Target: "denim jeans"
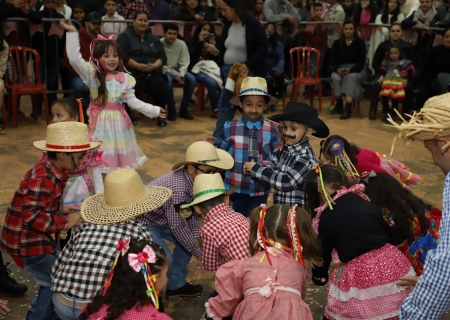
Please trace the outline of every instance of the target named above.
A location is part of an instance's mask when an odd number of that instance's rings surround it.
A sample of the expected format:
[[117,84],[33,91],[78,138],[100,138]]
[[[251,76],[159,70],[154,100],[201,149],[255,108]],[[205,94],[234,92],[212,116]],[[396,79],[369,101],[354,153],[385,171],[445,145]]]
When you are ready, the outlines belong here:
[[[162,247],[165,251],[168,257],[169,265],[169,271],[167,289],[170,290],[174,290],[178,289],[182,287],[187,283],[185,279],[188,273],[187,268],[191,258],[192,254],[185,250],[182,246],[174,237],[170,230],[169,226],[164,227],[150,226],[146,226],[152,235],[153,241]],[[165,241],[164,240],[171,242],[175,245],[173,252],[171,253]]]
[[262,203],[266,203],[268,195],[258,196],[252,196],[245,194],[235,193],[229,196],[232,202],[232,206],[233,210],[240,213],[246,217],[249,217],[253,209],[260,206]]
[[59,319],[64,320],[77,320],[79,317],[82,310],[83,309],[77,309],[75,305],[76,301],[87,301],[82,299],[77,299],[66,296],[67,299],[69,299],[73,300],[73,305],[74,306],[70,307],[66,305],[61,302],[53,295],[52,299],[54,306],[55,312],[59,318]]
[[216,81],[213,78],[202,72],[198,72],[200,73],[194,74],[196,81],[197,82],[203,84],[207,88],[208,92],[208,97],[210,101],[211,105],[211,108],[213,111],[217,109],[218,103],[218,85]]
[[87,102],[88,106],[90,101],[89,94],[90,94],[89,90],[86,90],[85,85],[81,78],[79,77],[73,77],[71,80],[71,86],[73,90],[74,97],[76,98],[80,98]]
[[[180,106],[180,110],[186,110],[188,107],[196,86],[196,80],[193,74],[189,73],[185,73],[184,80],[185,84],[184,84],[182,100]],[[173,86],[174,79],[171,75],[167,74],[168,81],[167,86],[167,104],[169,113],[176,113],[175,104]]]
[[[310,62],[311,64],[310,73],[312,78],[314,78],[316,75],[316,62],[317,56],[315,53],[311,53],[311,58]],[[320,50],[319,49],[320,53],[319,70],[322,70],[323,63],[325,54],[324,50]],[[320,78],[320,75],[319,76]]]
[[46,254],[26,257],[22,257],[24,265],[24,268],[33,279],[40,285],[37,296],[31,303],[32,309],[26,314],[26,320],[43,320],[54,319],[54,313],[52,300],[51,281],[51,270],[53,265],[57,258],[57,253],[53,254]]
[[[40,62],[40,67],[41,81],[44,82],[46,80],[46,89],[50,91],[50,90],[54,91],[58,89],[58,67],[57,62],[47,62],[46,69],[43,59]],[[42,95],[37,95],[36,99],[38,111],[40,113],[42,113],[43,99]],[[48,105],[49,111],[51,114],[51,108],[52,104],[56,99],[56,94],[47,94],[48,100]]]

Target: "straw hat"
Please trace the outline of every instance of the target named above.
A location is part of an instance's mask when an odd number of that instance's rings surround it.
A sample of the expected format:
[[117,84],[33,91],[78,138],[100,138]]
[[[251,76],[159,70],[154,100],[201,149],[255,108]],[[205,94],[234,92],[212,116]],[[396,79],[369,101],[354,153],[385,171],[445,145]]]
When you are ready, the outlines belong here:
[[218,172],[214,174],[203,174],[197,175],[194,181],[193,188],[194,199],[191,203],[187,204],[183,204],[179,207],[182,209],[193,206],[211,199],[223,194],[232,194],[239,187],[233,187],[228,190],[226,190],[221,176]]
[[176,170],[185,165],[186,164],[192,164],[205,165],[221,169],[227,170],[231,169],[234,165],[234,161],[230,154],[227,152],[217,148],[209,142],[203,141],[195,142],[189,146],[186,152],[186,160],[181,162],[176,163],[172,168],[172,170]]
[[236,106],[240,106],[240,97],[245,96],[265,96],[270,98],[268,105],[275,105],[278,101],[278,99],[268,94],[267,83],[265,79],[260,77],[246,77],[242,82],[241,86],[241,90],[239,96],[233,97],[230,101],[230,103]]
[[[450,111],[449,107],[450,103],[450,92],[442,95],[436,96],[428,99],[423,108],[418,112],[414,112],[413,116],[409,115],[410,119],[409,121],[406,120],[395,110],[404,123],[398,124],[389,116],[388,120],[392,125],[394,127],[399,130],[399,137],[408,140],[415,140],[422,141],[431,140],[437,137],[450,136]],[[450,143],[443,146],[443,151],[445,151],[450,145]]]
[[161,206],[171,197],[172,193],[170,189],[162,187],[144,185],[139,175],[134,169],[128,168],[114,170],[106,176],[104,183],[104,192],[86,198],[82,204],[81,209],[81,215],[84,221],[96,224],[106,225],[129,221],[138,217],[145,213],[153,211]]
[[101,142],[90,142],[87,125],[79,122],[60,122],[58,123],[47,125],[46,139],[40,139],[32,142],[35,147],[43,151],[66,152],[80,152],[92,149],[100,146]]

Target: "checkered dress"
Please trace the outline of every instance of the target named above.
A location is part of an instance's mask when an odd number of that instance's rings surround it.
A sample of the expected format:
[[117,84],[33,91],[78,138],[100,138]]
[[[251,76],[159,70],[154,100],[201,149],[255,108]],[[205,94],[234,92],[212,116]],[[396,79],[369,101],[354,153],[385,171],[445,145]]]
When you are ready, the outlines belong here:
[[249,220],[241,214],[235,212],[228,204],[219,204],[209,211],[205,218],[201,232],[201,237],[203,245],[202,268],[214,272],[222,265],[232,260],[243,260],[250,257],[248,241],[250,229],[249,224]]
[[86,300],[93,299],[101,288],[117,256],[116,248],[119,240],[127,237],[148,240],[152,239],[150,232],[142,225],[134,220],[129,223],[121,223],[113,225],[102,225],[85,223],[77,228],[53,265],[51,276],[52,280],[51,291],[69,295],[74,298]]
[[305,203],[303,190],[305,177],[314,164],[317,163],[313,150],[309,143],[309,139],[306,140],[293,146],[286,145],[277,153],[270,166],[265,166],[261,164],[254,165],[250,174],[264,182],[269,183],[271,187],[275,188],[277,192],[275,193],[274,202],[276,204],[298,205],[304,207]]
[[400,319],[405,320],[430,320],[439,319],[446,312],[450,309],[450,213],[450,174],[448,174],[445,180],[443,196],[443,203],[442,218],[440,223],[439,236],[439,243],[436,249],[428,251],[423,272],[414,290],[403,303],[400,310]]

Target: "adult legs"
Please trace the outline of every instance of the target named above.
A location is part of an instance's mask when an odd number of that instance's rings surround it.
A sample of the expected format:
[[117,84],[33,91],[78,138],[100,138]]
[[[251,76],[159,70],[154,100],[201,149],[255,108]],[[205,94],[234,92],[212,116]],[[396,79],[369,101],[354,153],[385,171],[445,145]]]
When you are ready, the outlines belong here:
[[371,120],[375,120],[376,118],[377,109],[379,100],[379,94],[381,90],[381,86],[378,82],[380,75],[376,74],[374,77],[374,81],[372,87],[372,91],[370,99],[370,106],[369,119]]
[[344,111],[339,119],[346,119],[350,118],[351,114],[352,106],[352,100],[359,101],[363,100],[362,88],[362,84],[366,78],[366,75],[364,71],[358,73],[354,72],[344,76],[341,85],[341,91],[346,97]]
[[57,254],[44,254],[40,255],[27,257],[23,257],[24,268],[36,282],[40,284],[37,297],[31,302],[32,309],[27,313],[26,320],[42,320],[51,319],[54,317],[54,313],[52,300],[51,281],[50,277],[52,266],[57,258]]
[[204,85],[207,89],[208,93],[208,97],[210,101],[211,105],[211,109],[215,112],[217,112],[218,99],[218,86],[216,81],[215,80],[204,73],[202,72],[198,72],[200,73],[194,74],[196,81]]
[[[154,105],[164,108],[166,104],[167,100],[166,95],[162,93],[167,91],[167,82],[166,78],[156,72],[149,77],[146,78],[144,86],[144,92],[148,97],[152,97]],[[165,119],[157,118],[158,126],[165,127],[166,125]],[[173,95],[173,90],[172,93]]]
[[341,115],[343,111],[343,106],[341,89],[342,77],[338,74],[334,72],[331,74],[332,88],[334,92],[336,112]]
[[194,75],[188,72],[187,72],[184,77],[184,83],[185,81],[182,100],[180,106],[180,111],[183,110],[187,110],[188,107],[193,94],[195,90],[196,82]]
[[166,91],[167,101],[168,113],[170,114],[174,114],[176,113],[174,96],[173,85],[174,80],[172,76],[168,74],[167,76],[167,80]]
[[80,98],[87,102],[88,105],[90,100],[89,97],[89,90],[88,90],[80,77],[73,77],[71,80],[71,86],[73,90],[73,94],[75,98]]
[[225,122],[233,120],[236,110],[236,109],[231,107],[230,101],[234,94],[235,87],[226,88],[226,83],[227,77],[232,65],[224,64],[221,69],[222,78],[224,79],[224,87],[221,91],[219,98],[218,107],[218,118],[216,123],[216,127],[214,131],[213,136],[217,138],[221,136]]
[[[58,68],[56,63],[49,62],[45,65],[43,60],[41,60],[40,64],[41,82],[46,80],[46,87],[48,91],[53,91],[57,90],[58,84]],[[36,100],[37,104],[38,114],[42,114],[43,100],[42,95],[37,95]],[[56,93],[47,94],[48,98],[48,104],[49,112],[51,111],[51,107],[52,103],[56,100]]]

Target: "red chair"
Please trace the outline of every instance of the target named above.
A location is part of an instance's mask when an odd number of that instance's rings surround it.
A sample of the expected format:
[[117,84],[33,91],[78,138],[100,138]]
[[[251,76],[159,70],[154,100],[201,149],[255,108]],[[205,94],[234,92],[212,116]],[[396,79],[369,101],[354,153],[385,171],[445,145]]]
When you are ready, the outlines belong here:
[[[36,99],[36,94],[41,94],[43,97],[44,111],[46,119],[46,123],[49,124],[50,120],[46,88],[41,81],[39,68],[40,62],[40,54],[35,50],[30,48],[18,46],[13,46],[9,48],[9,58],[11,62],[12,72],[12,78],[5,77],[5,83],[10,95],[9,102],[13,117],[13,126],[16,128],[18,124],[17,117],[20,95],[31,95],[32,101],[34,120],[38,119]],[[32,83],[29,78],[28,61],[28,56],[32,56],[34,61],[34,65],[35,83]]]
[[[322,85],[319,77],[320,71],[320,50],[310,47],[295,47],[290,50],[291,76],[293,84],[291,97],[291,101],[297,101],[301,84],[302,85],[307,86],[318,86],[318,94],[314,94],[314,90],[310,95],[310,104],[313,106],[315,96],[318,96],[319,100],[319,112],[321,112],[322,106]],[[311,77],[310,71],[311,65],[311,54],[316,53],[315,77]]]

